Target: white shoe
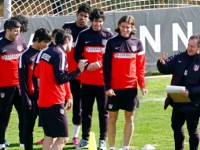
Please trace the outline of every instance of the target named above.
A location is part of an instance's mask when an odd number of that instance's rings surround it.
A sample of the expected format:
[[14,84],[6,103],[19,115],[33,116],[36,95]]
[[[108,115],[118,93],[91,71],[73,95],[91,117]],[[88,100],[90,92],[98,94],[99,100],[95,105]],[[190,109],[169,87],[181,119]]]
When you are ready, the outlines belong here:
[[99,149],[102,150],[106,150],[107,149],[106,146],[106,141],[104,140],[100,140],[99,143]]
[[88,140],[81,139],[79,143],[76,148],[80,148],[85,149],[86,147],[86,150],[89,146],[89,144]]

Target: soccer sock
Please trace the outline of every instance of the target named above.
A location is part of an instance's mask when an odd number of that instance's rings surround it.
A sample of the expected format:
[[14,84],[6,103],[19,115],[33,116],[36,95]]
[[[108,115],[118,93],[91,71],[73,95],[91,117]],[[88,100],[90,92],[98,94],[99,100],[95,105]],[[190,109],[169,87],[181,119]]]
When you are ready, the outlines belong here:
[[115,147],[110,147],[109,150],[115,150]]
[[0,144],[0,149],[2,149],[6,147],[5,144]]
[[73,137],[78,137],[78,136],[80,129],[81,126],[79,125],[74,125],[74,130]]
[[129,150],[129,146],[123,146],[123,150]]

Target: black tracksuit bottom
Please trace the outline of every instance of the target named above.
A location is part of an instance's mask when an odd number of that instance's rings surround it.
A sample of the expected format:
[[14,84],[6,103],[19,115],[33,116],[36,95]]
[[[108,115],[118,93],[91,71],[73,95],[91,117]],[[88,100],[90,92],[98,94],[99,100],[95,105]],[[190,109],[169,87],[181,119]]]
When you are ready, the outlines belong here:
[[30,95],[32,96],[29,96],[32,102],[32,106],[31,109],[28,109],[25,105],[24,108],[24,138],[25,150],[32,150],[33,148],[33,132],[36,119],[38,115],[38,111],[37,100],[34,96],[35,95]]
[[197,107],[193,105],[187,104],[189,105],[181,106],[175,106],[173,107],[172,116],[171,121],[172,119],[172,128],[174,132],[175,150],[183,150],[184,148],[184,140],[185,136],[183,126],[185,122],[186,121],[188,133],[189,133],[189,140],[190,150],[198,150],[199,140],[198,128],[199,116],[199,107]]
[[[24,143],[23,132],[24,128],[23,117],[23,103],[20,92],[19,88],[16,86],[12,86],[14,87],[0,87],[0,144],[4,144],[5,142],[5,133],[9,122],[12,109],[13,104],[14,105],[16,110],[18,114],[19,123],[18,127],[19,131],[19,137],[20,143]],[[15,136],[14,134],[13,136]]]
[[99,118],[100,134],[100,140],[105,140],[107,133],[108,114],[107,109],[106,111],[107,99],[105,92],[105,87],[103,86],[90,85],[86,84],[82,84],[82,106],[82,139],[88,140],[89,136],[89,133],[91,129],[92,119],[93,106],[96,98],[98,113]]

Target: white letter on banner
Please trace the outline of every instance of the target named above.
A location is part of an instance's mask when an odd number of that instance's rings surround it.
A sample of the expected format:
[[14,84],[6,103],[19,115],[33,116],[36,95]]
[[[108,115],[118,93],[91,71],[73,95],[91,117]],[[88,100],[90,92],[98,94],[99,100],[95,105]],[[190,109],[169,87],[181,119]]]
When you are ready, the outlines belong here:
[[145,51],[146,49],[145,38],[146,38],[148,42],[151,46],[154,51],[157,52],[161,52],[161,44],[160,29],[160,25],[155,25],[155,41],[153,38],[146,27],[147,26],[140,26],[140,38],[142,42],[144,49]]
[[28,45],[28,47],[33,44],[32,42],[34,35],[34,33],[32,33],[29,40]]
[[173,46],[173,51],[178,51],[178,44],[179,46],[178,41],[178,37],[180,38],[185,46],[186,48],[187,46],[188,40],[191,35],[192,35],[193,31],[193,23],[191,22],[187,22],[187,37],[185,36],[178,23],[173,23],[172,26],[172,32],[173,44],[172,42]]

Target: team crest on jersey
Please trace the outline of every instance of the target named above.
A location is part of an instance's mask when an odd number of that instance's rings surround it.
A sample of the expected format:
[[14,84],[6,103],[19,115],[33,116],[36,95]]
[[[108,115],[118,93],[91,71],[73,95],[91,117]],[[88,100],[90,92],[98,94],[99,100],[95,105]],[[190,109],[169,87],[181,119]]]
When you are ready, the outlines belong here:
[[60,109],[60,113],[63,114],[64,114],[64,109]]
[[137,46],[133,45],[132,44],[131,49],[133,52],[137,51]]
[[6,97],[5,96],[5,93],[2,93],[1,91],[0,96],[2,98]]
[[102,45],[104,45],[105,46],[107,42],[107,39],[102,39]]
[[199,65],[194,65],[193,69],[195,70],[193,71],[198,71],[199,69]]
[[112,109],[113,107],[112,103],[111,105],[110,103],[108,106],[109,109]]
[[23,50],[23,46],[21,45],[17,45],[17,51],[22,52]]

